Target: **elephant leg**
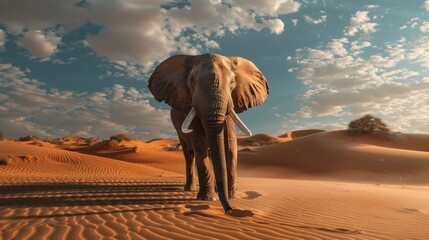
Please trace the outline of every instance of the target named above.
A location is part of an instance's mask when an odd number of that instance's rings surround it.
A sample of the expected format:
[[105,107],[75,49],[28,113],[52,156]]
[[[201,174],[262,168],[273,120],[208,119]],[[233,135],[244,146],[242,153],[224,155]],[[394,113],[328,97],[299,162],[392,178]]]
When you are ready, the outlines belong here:
[[237,143],[235,123],[233,121],[229,116],[226,120],[225,137],[225,151],[227,168],[228,190],[228,195],[229,199],[234,199],[237,189],[236,185],[237,177]]
[[186,181],[184,189],[186,191],[193,191],[197,190],[196,183],[196,165],[195,152],[193,148],[192,139],[192,134],[184,134],[181,130],[181,126],[186,117],[186,115],[174,109],[171,109],[170,115],[180,141],[185,160],[186,166]]
[[198,157],[196,156],[197,161],[197,165],[199,180],[199,190],[197,195],[197,199],[200,200],[207,200],[211,201],[216,200],[215,181],[214,182],[213,168],[209,158],[208,157],[207,153],[199,156]]
[[215,185],[214,180],[213,168],[208,155],[208,149],[206,141],[198,141],[193,143],[194,145],[195,157],[197,164],[198,175],[199,183],[199,190],[197,196],[197,200],[207,200],[212,201],[216,199]]
[[181,144],[186,163],[186,182],[184,188],[185,191],[195,191],[197,190],[196,177],[196,163],[193,149],[189,145],[189,144],[182,139],[180,139]]

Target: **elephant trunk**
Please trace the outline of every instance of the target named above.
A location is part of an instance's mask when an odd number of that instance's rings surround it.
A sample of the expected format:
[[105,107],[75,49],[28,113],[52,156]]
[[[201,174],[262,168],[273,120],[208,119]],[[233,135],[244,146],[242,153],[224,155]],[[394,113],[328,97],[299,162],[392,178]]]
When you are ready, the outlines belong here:
[[228,194],[227,192],[228,188],[227,171],[225,151],[224,140],[224,121],[214,121],[206,120],[208,121],[203,121],[207,136],[208,140],[208,144],[210,149],[210,158],[211,156],[215,177],[217,190],[220,201],[226,213],[232,213],[232,208],[228,200]]

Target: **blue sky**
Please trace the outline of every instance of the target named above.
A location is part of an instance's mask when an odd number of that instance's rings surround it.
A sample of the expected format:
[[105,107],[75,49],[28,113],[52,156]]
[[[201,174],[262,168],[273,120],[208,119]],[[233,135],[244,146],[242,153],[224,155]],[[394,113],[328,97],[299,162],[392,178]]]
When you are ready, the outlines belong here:
[[54,0],[2,0],[0,4],[0,129],[8,139],[31,134],[48,138],[71,135],[108,137],[124,131],[133,137],[147,140],[157,137],[174,137],[175,133],[169,119],[169,106],[154,100],[147,88],[147,80],[156,64],[173,54],[196,54],[211,52],[229,56],[241,56],[254,62],[269,80],[270,96],[264,104],[241,114],[242,119],[254,133],[266,133],[277,135],[293,130],[313,128],[324,129],[345,129],[349,121],[368,113],[380,117],[395,131],[418,133],[429,133],[429,0],[344,1],[330,0],[321,1],[295,0],[262,1],[254,0],[191,0],[185,1],[123,0],[58,1]]

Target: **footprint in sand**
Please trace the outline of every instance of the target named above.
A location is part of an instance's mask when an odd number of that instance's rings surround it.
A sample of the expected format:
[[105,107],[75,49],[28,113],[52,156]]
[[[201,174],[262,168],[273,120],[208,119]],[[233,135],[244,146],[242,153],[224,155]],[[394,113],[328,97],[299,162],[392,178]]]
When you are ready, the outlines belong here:
[[311,230],[315,230],[319,231],[336,233],[345,234],[362,234],[362,231],[354,229],[342,228],[335,228],[317,227],[311,226],[297,225],[282,223],[279,224],[282,225],[291,227],[307,229]]
[[193,211],[202,210],[210,209],[209,208],[211,207],[208,205],[191,205],[189,204],[184,207]]
[[412,208],[403,208],[399,210],[399,211],[407,213],[411,213],[418,214],[424,213],[424,212],[418,209]]
[[346,234],[362,234],[362,232],[358,230],[349,229],[343,228],[337,228],[333,229],[327,228],[314,228],[314,230],[324,231],[326,232],[330,232]]
[[257,198],[263,195],[255,191],[247,191],[244,193],[248,195],[242,198],[245,199],[247,199],[252,200]]
[[[193,205],[189,204],[184,206],[186,207],[184,208],[190,209],[190,211],[183,214],[186,216],[190,216],[197,215],[205,217],[214,217],[219,216],[217,212],[218,210],[222,211],[224,210],[216,209],[210,209],[213,211],[202,211],[205,210],[209,210],[211,206],[207,205]],[[231,216],[240,218],[245,217],[250,217],[255,215],[252,211],[248,210],[237,209],[233,209],[231,214],[227,214]]]

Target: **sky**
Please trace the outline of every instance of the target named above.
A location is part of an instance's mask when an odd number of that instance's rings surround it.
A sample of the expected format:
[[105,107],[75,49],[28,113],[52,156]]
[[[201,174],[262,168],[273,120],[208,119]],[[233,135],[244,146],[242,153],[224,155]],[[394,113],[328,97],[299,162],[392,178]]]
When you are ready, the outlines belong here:
[[368,113],[381,118],[392,130],[410,133],[429,133],[429,0],[360,0],[275,0],[271,1],[247,0],[120,0],[89,0],[85,1],[67,0],[1,0],[0,5],[0,130],[6,138],[35,135],[46,139],[71,135],[106,138],[119,133],[126,133],[132,137],[147,140],[154,138],[176,136],[169,117],[169,106],[155,101],[147,87],[147,81],[154,68],[163,60],[175,54],[195,55],[210,52],[228,56],[240,56],[250,60],[263,72],[270,85],[270,95],[265,103],[239,115],[253,132],[277,135],[300,129],[346,129],[349,122]]

